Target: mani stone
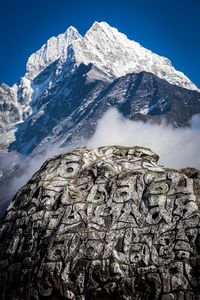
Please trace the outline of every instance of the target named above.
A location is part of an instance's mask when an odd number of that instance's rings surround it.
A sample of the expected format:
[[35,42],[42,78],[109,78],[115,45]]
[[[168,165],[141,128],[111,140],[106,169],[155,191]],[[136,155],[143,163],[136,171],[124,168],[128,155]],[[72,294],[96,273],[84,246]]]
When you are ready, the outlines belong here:
[[19,190],[6,212],[0,226],[0,300],[31,300],[46,299],[59,300],[63,299],[86,300],[94,299],[101,300],[129,300],[133,299],[190,300],[200,299],[200,232],[199,228],[200,182],[200,171],[189,168],[177,171],[157,165],[158,156],[149,149],[138,147],[125,147],[113,146],[95,149],[79,148],[67,153],[49,159],[24,187]]

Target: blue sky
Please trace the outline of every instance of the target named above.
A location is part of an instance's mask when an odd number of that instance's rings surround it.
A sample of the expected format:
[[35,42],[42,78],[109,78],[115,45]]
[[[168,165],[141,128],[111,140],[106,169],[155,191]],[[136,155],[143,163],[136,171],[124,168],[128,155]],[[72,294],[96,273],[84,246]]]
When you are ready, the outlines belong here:
[[200,0],[105,0],[81,0],[3,0],[1,4],[0,33],[1,42],[0,49],[0,82],[4,82],[11,85],[17,81],[19,77],[24,75],[26,62],[31,53],[39,49],[44,42],[50,37],[63,32],[71,25],[77,28],[80,33],[84,34],[94,21],[105,21],[127,35],[130,38],[140,43],[147,48],[158,54],[165,56],[172,60],[175,67],[183,72],[195,83],[200,87],[200,78],[199,74],[200,66]]

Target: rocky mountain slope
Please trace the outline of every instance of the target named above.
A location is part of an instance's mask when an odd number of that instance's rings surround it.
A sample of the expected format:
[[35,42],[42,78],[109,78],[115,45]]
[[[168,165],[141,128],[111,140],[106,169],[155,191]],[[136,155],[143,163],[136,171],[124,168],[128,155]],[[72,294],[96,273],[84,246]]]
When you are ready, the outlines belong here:
[[43,299],[75,299],[79,300],[90,299],[142,299],[198,299],[200,295],[199,277],[200,233],[199,229],[200,213],[200,172],[194,169],[174,170],[158,165],[158,156],[149,149],[138,147],[129,148],[114,146],[95,149],[79,148],[65,154],[49,159],[24,187],[18,192],[3,218],[0,230],[0,287],[1,299],[30,299],[34,300]]
[[97,80],[91,82],[87,82],[87,77],[92,67],[86,67],[82,64],[70,78],[64,78],[62,89],[59,85],[50,89],[48,94],[43,96],[37,106],[36,112],[25,121],[18,125],[18,129],[16,133],[16,141],[10,144],[9,150],[16,150],[23,154],[38,153],[45,150],[49,144],[54,144],[62,146],[71,144],[75,145],[80,143],[83,138],[87,139],[91,137],[95,130],[97,122],[101,117],[110,107],[114,107],[127,118],[146,121],[151,120],[158,123],[163,121],[176,127],[183,127],[188,125],[193,115],[200,113],[200,92],[189,90],[172,85],[165,81],[150,73],[142,72],[138,74],[130,74],[116,79],[110,84]]

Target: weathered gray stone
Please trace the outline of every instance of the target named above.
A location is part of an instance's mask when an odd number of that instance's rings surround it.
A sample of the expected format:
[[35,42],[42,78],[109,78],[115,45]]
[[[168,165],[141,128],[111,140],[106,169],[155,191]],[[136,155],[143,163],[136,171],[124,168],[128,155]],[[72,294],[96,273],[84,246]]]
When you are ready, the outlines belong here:
[[190,168],[179,171],[167,169],[157,164],[158,156],[148,149],[137,147],[130,148],[114,146],[95,149],[80,148],[48,160],[24,187],[18,192],[3,218],[0,230],[0,298],[8,300],[68,299],[82,300],[95,299],[122,299],[126,300],[159,299],[165,300],[178,299],[200,299],[200,233],[199,229],[200,179],[199,171]]

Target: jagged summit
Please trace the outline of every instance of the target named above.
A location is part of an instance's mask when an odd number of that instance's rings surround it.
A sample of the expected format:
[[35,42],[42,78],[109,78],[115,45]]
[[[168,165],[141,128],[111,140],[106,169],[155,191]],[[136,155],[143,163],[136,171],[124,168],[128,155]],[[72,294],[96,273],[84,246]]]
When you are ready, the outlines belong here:
[[82,38],[73,42],[73,48],[74,50],[76,63],[79,65],[82,63],[87,64],[91,63],[108,76],[112,78],[120,77],[130,73],[138,73],[142,71],[150,72],[163,79],[167,80],[169,83],[190,89],[198,89],[183,73],[176,70],[168,59],[153,53],[152,51],[146,49],[136,42],[128,39],[126,35],[121,33],[115,28],[111,27],[107,22],[95,22],[92,26]]
[[66,32],[55,37],[55,36],[51,37],[38,51],[32,54],[29,58],[27,62],[26,69],[26,74],[25,76],[29,79],[33,79],[47,67],[56,60],[60,58],[66,59],[67,57],[67,50],[69,45],[75,40],[81,37],[81,36],[77,30],[77,29],[72,26],[70,26],[66,31]]
[[172,84],[193,90],[197,89],[196,85],[191,82],[183,73],[176,70],[172,65],[169,59],[158,55],[149,50],[146,49],[136,42],[128,39],[127,36],[105,22],[95,22],[82,38],[77,29],[71,26],[66,30],[66,32],[55,37],[50,38],[40,49],[29,57],[26,67],[26,73],[25,77],[32,80],[38,75],[47,67],[52,63],[61,57],[65,62],[67,59],[67,50],[70,45],[73,51],[73,55],[69,59],[74,61],[74,65],[78,66],[82,63],[86,65],[93,64],[95,68],[105,75],[108,79],[112,79],[123,76],[130,73],[138,73],[142,71],[150,72]]

